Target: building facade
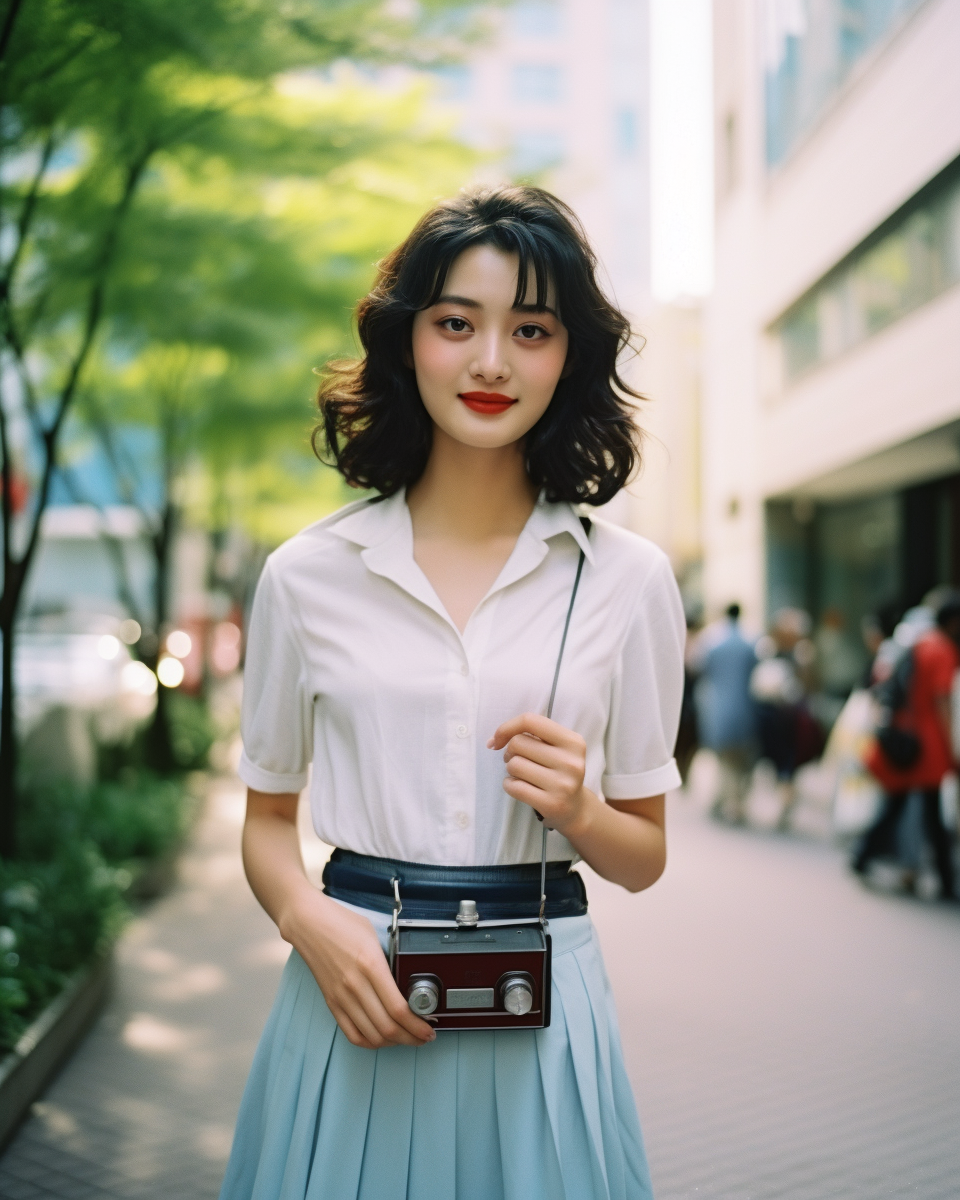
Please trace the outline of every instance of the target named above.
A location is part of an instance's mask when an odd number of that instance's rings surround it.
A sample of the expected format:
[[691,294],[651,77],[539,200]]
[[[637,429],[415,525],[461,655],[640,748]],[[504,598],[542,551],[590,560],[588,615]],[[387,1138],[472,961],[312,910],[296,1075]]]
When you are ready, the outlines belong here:
[[705,311],[703,421],[704,583],[711,610],[738,599],[758,625],[781,606],[796,606],[847,630],[851,648],[859,645],[858,624],[867,613],[903,611],[939,583],[960,583],[960,69],[960,2],[956,0],[715,0],[716,285]]
[[623,308],[636,315],[649,305],[649,73],[647,0],[521,0],[491,14],[495,34],[463,63],[437,72],[439,101],[456,113],[459,136],[486,155],[479,176],[491,181],[524,179],[540,182],[569,203],[580,216],[603,265],[607,281]]

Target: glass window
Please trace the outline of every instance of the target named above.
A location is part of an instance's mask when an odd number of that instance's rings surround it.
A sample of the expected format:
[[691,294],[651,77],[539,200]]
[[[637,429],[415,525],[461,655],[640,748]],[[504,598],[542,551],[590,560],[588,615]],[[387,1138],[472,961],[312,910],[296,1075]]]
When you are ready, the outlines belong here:
[[551,64],[535,63],[516,65],[513,70],[513,88],[514,96],[517,101],[531,103],[556,103],[562,98],[562,75],[560,66]]
[[455,103],[459,103],[469,99],[472,88],[472,81],[470,69],[464,65],[455,64],[432,68],[432,73],[438,84],[438,89],[443,100]]
[[617,150],[620,155],[626,157],[631,156],[636,153],[638,142],[638,126],[636,110],[631,107],[622,107],[615,112],[615,141]]
[[558,165],[564,157],[564,143],[562,134],[558,131],[550,130],[532,130],[519,133],[514,141],[511,162],[512,172],[518,176],[531,176]]
[[896,24],[924,0],[764,0],[765,49],[766,147],[768,164],[776,165],[786,158],[805,132],[817,121],[859,60],[895,28]]
[[562,32],[562,17],[560,5],[556,0],[521,0],[511,9],[511,17],[514,34],[519,37],[540,39],[555,38]]
[[907,207],[901,216],[895,216],[880,235],[870,239],[802,299],[773,328],[780,341],[786,380],[790,381],[817,364],[831,360],[937,296],[960,281],[960,166],[954,166],[925,192],[925,198]]

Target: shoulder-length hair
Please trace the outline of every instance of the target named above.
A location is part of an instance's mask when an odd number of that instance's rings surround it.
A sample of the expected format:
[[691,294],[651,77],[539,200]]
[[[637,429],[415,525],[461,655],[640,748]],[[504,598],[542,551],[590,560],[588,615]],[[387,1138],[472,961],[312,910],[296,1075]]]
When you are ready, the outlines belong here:
[[536,307],[545,308],[550,282],[555,288],[559,317],[570,334],[567,365],[549,406],[524,439],[525,465],[531,480],[552,501],[583,502],[597,506],[610,500],[632,475],[640,459],[630,397],[641,399],[618,374],[618,359],[632,333],[627,319],[604,295],[596,279],[597,261],[577,217],[567,205],[546,191],[528,185],[472,189],[437,205],[420,220],[406,240],[380,263],[376,283],[357,308],[358,335],[365,354],[361,359],[329,363],[317,396],[321,419],[311,438],[317,456],[334,464],[350,485],[377,490],[384,498],[416,482],[425,469],[432,442],[432,422],[421,400],[411,365],[411,333],[414,314],[437,303],[453,261],[468,248],[487,244],[519,258],[516,305],[524,304],[531,266],[536,289]]

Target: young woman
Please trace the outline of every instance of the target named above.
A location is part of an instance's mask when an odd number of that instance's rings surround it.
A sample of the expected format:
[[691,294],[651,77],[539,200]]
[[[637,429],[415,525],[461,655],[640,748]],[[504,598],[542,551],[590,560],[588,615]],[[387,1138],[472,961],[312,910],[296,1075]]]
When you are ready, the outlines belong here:
[[[648,542],[600,520],[583,525],[572,504],[604,504],[624,485],[635,465],[635,429],[617,361],[630,329],[596,284],[594,258],[571,210],[541,189],[507,187],[468,192],[433,209],[385,261],[357,316],[364,358],[334,367],[319,391],[324,443],[347,481],[376,492],[295,536],[269,558],[257,592],[247,643],[241,776],[249,787],[243,849],[250,885],[293,949],[247,1085],[221,1200],[511,1200],[637,1200],[652,1193],[601,955],[571,863],[579,857],[604,877],[636,892],[655,883],[665,865],[664,792],[680,783],[672,755],[682,693],[683,611],[666,557]],[[540,814],[549,829],[547,907],[553,946],[552,1022],[543,1030],[441,1031],[414,1014],[393,979],[384,952],[392,905],[376,892],[385,872],[448,882],[451,897],[471,895],[470,882],[531,880],[539,897]],[[310,799],[316,831],[366,884],[315,890],[304,874],[294,823],[311,762]],[[551,720],[544,716],[580,556],[584,557]],[[623,928],[623,952],[633,953],[630,928]]]

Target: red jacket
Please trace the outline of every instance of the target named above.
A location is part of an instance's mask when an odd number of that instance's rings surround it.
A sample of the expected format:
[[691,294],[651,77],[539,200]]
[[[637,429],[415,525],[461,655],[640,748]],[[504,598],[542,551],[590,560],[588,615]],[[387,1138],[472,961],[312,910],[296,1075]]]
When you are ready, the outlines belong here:
[[938,787],[946,773],[952,769],[954,761],[951,746],[937,709],[937,701],[951,696],[954,675],[960,666],[960,653],[952,640],[937,629],[924,635],[913,649],[914,664],[907,705],[894,718],[894,725],[914,732],[920,740],[921,752],[917,762],[909,770],[902,771],[895,768],[883,754],[876,742],[871,744],[866,757],[866,766],[889,793]]

